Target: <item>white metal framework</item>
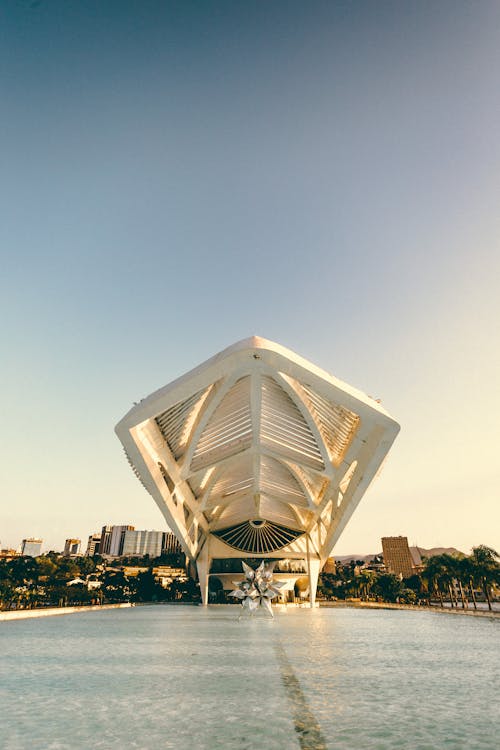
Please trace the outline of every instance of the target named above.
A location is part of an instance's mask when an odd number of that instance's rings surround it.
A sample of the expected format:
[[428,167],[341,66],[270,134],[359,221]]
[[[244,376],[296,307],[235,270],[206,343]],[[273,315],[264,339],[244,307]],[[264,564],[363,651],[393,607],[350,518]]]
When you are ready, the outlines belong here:
[[134,472],[153,497],[189,559],[197,564],[203,603],[207,602],[210,565],[213,558],[246,557],[304,559],[309,577],[310,601],[314,603],[318,574],[359,501],[381,465],[400,428],[380,404],[279,345],[257,336],[237,343],[135,405],[115,428]]

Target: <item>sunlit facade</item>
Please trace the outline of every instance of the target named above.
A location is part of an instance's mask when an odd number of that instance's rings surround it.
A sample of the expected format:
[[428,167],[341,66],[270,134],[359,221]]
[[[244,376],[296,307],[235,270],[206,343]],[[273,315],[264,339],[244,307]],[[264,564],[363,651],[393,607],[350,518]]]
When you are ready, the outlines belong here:
[[209,577],[217,575],[224,588],[230,588],[234,573],[224,573],[231,559],[261,559],[286,560],[291,589],[300,576],[306,579],[310,603],[314,604],[318,575],[362,496],[379,469],[400,428],[380,404],[279,345],[254,336],[237,343],[135,405],[115,428],[134,472],[155,501],[188,558],[196,566],[203,602],[208,602]]

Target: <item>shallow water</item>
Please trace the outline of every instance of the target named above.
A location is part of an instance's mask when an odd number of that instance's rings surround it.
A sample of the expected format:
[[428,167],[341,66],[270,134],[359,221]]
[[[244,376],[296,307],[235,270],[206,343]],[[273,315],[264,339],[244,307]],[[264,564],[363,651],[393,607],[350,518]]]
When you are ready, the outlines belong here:
[[485,618],[450,616],[427,612],[345,609],[292,609],[277,612],[274,620],[259,617],[238,619],[238,607],[145,606],[133,608],[0,623],[0,699],[1,703],[0,746],[7,750],[81,748],[142,748],[270,750],[337,748],[341,750],[373,749],[498,748],[499,622]]

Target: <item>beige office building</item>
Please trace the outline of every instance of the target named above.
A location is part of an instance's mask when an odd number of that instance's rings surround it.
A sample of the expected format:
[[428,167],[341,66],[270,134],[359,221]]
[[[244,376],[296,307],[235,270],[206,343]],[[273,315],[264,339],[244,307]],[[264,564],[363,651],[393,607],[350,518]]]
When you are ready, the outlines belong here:
[[415,568],[412,556],[409,547],[407,537],[399,536],[395,537],[385,537],[381,539],[382,544],[384,563],[386,568],[389,573],[407,578],[411,576],[415,573]]

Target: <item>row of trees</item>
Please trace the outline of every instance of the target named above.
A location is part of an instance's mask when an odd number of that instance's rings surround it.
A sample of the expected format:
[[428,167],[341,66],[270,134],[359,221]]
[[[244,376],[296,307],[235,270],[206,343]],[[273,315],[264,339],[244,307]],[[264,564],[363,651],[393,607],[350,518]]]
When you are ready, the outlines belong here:
[[[10,560],[0,560],[0,609],[109,603],[128,601],[142,602],[149,601],[169,601],[182,600],[195,601],[199,595],[199,587],[192,581],[175,580],[165,589],[158,583],[153,574],[153,566],[184,562],[180,559],[150,558],[136,558],[133,562],[147,568],[136,576],[127,576],[122,570],[106,567],[106,563],[100,556],[69,558],[52,552],[39,557],[16,557]],[[80,578],[82,583],[67,584]]]
[[499,555],[495,550],[483,544],[473,549],[471,556],[456,557],[448,554],[444,554],[432,557],[426,560],[424,572],[427,588],[430,594],[434,593],[443,605],[448,594],[451,606],[459,607],[457,592],[458,587],[461,606],[466,609],[472,600],[473,607],[477,609],[477,604],[475,590],[482,592],[490,610],[492,610],[492,588],[500,583],[500,572]]
[[[174,580],[165,588],[160,585],[153,574],[153,566],[166,563],[164,559],[153,560],[141,558],[132,561],[147,568],[136,576],[127,576],[123,570],[106,567],[105,561],[98,557],[66,558],[53,552],[36,558],[17,557],[9,561],[0,560],[0,608],[7,609],[24,607],[55,606],[130,601],[140,602],[155,601],[200,601],[199,585],[191,580]],[[439,601],[443,606],[446,600],[452,607],[477,608],[477,591],[492,610],[492,589],[500,583],[500,568],[498,552],[481,544],[473,550],[471,555],[458,557],[447,554],[438,555],[425,560],[422,572],[403,580],[395,575],[362,568],[363,561],[354,561],[338,566],[336,574],[321,574],[317,594],[329,599],[342,599],[355,598],[412,604]],[[80,578],[83,582],[69,585],[69,582]],[[89,580],[95,582],[95,587],[89,587]]]
[[495,550],[484,545],[473,548],[472,555],[457,557],[447,554],[438,555],[425,559],[422,572],[405,579],[389,574],[361,568],[363,561],[352,561],[345,565],[338,565],[336,574],[322,574],[318,588],[318,594],[328,598],[345,599],[355,597],[364,600],[376,600],[414,604],[419,603],[430,603],[432,599],[439,601],[443,607],[446,601],[453,607],[468,608],[472,602],[472,607],[477,608],[477,592],[480,591],[490,610],[492,609],[492,589],[500,583],[500,572],[499,555]]

